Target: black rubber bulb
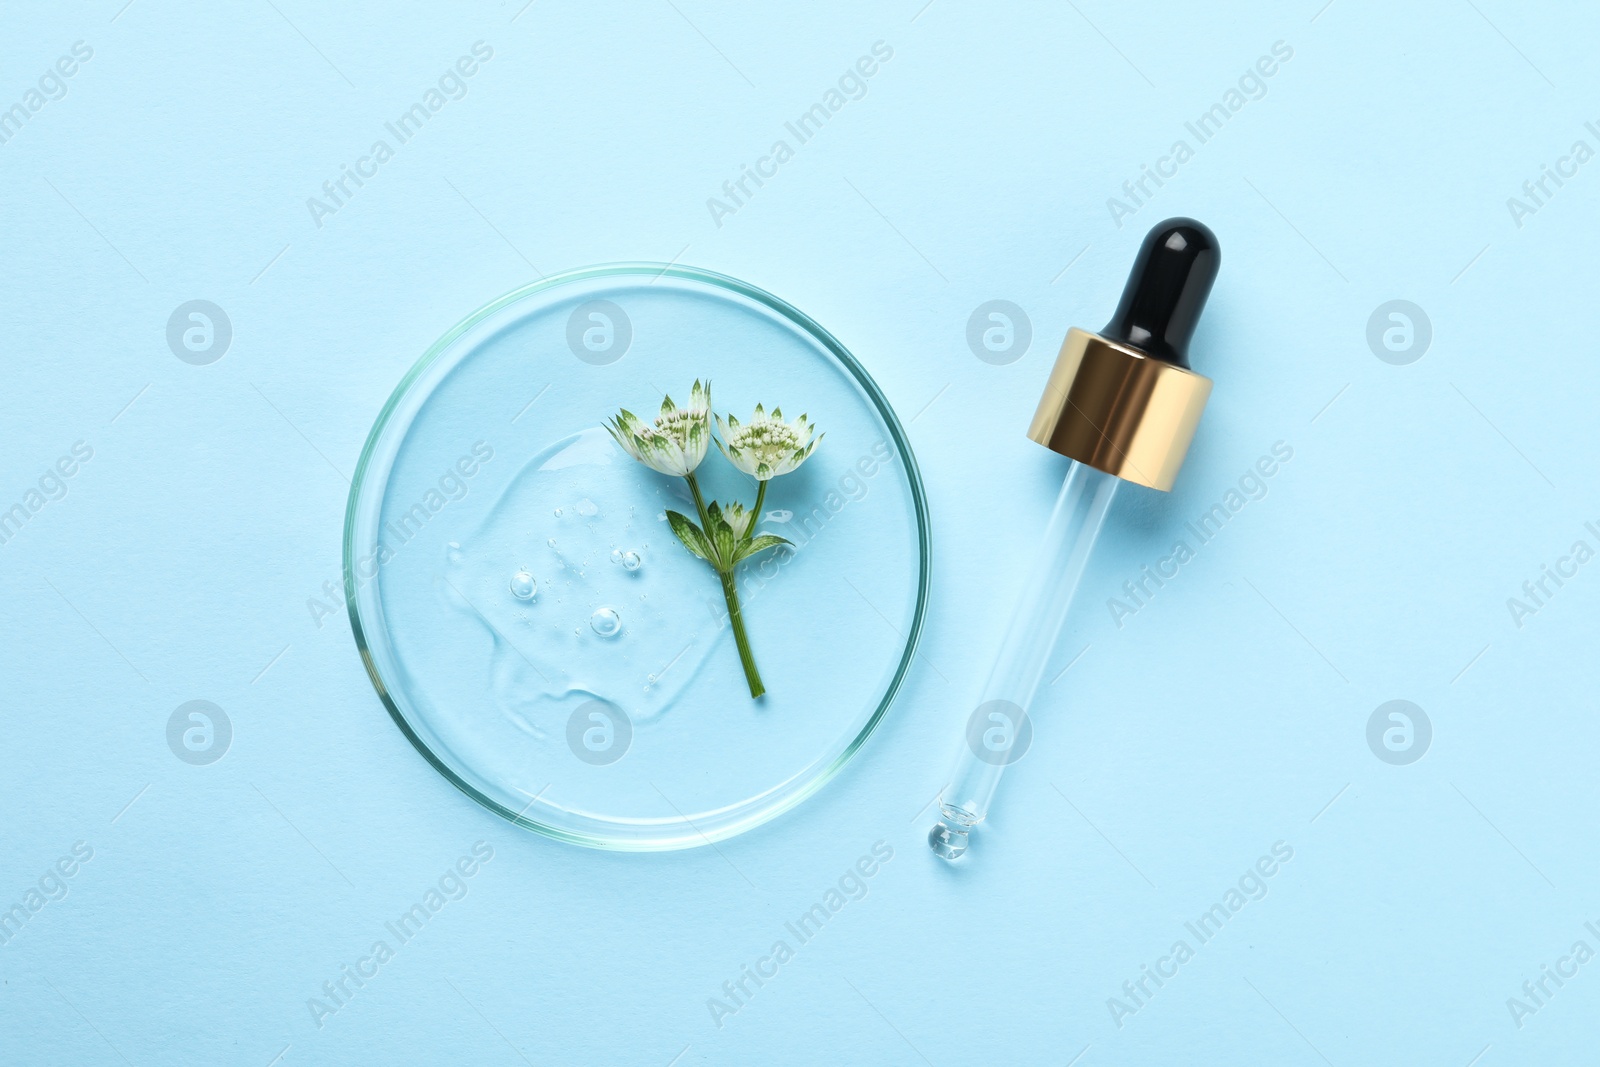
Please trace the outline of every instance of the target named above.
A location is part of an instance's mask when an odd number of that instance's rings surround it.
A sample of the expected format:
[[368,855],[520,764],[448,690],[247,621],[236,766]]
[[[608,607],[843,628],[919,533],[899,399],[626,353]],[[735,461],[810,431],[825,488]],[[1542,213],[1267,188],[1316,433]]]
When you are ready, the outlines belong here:
[[1161,222],[1149,232],[1141,246],[1115,314],[1101,335],[1130,346],[1156,358],[1188,369],[1187,347],[1220,267],[1220,248],[1212,230],[1194,219],[1178,217]]

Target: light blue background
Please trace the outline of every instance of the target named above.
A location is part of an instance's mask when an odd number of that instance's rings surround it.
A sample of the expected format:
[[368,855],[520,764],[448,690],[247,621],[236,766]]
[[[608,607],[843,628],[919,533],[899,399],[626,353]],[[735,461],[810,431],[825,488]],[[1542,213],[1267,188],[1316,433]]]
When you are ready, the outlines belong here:
[[[0,894],[8,907],[80,839],[95,855],[0,953],[0,1063],[412,1064],[1592,1063],[1600,963],[1589,963],[1519,1028],[1505,1003],[1599,921],[1594,641],[1600,565],[1585,567],[1519,630],[1505,603],[1597,520],[1595,161],[1517,227],[1505,202],[1600,119],[1592,10],[1491,0],[1178,5],[742,4],[658,0],[389,6],[100,0],[11,6],[0,17],[0,106],[10,106],[77,40],[95,55],[0,151],[5,346],[0,507],[10,507],[79,439],[95,456],[0,552],[4,720]],[[342,618],[317,627],[305,603],[337,574],[347,479],[374,415],[405,369],[450,323],[541,272],[618,259],[676,260],[747,278],[812,313],[860,357],[908,422],[935,515],[936,584],[920,660],[889,721],[841,777],[797,812],[720,848],[645,857],[584,852],[519,831],[480,810],[425,766],[380,709]],[[1036,708],[1037,730],[968,866],[941,868],[921,844],[934,799],[1062,469],[1022,434],[1062,333],[1106,320],[1144,228],[1187,212],[1221,235],[1225,264],[1193,357],[1218,387],[1175,494],[1126,493],[1049,676],[1086,650]],[[1105,601],[1280,440],[1294,459],[1121,630]],[[317,228],[304,204],[479,39],[495,58],[346,205]],[[339,1012],[315,1026],[307,1002],[480,839],[495,859]],[[739,212],[715,226],[705,203],[881,39],[894,58]],[[1120,230],[1105,204],[1279,40],[1294,58]],[[1106,1005],[1279,840],[1295,858],[1120,1029]],[[895,857],[734,1015],[716,1025],[707,1004],[880,839]],[[167,717],[191,698],[225,707],[236,734],[220,763],[189,767],[166,747]],[[196,297],[226,308],[235,338],[220,362],[191,367],[167,350],[168,314]],[[999,297],[1027,310],[1035,340],[1012,365],[981,363],[964,341],[971,309]],[[1367,718],[1391,698],[1424,707],[1435,737],[1419,763],[1391,767],[1366,746]],[[1373,309],[1397,297],[1424,307],[1435,336],[1418,363],[1382,363],[1364,338]]]

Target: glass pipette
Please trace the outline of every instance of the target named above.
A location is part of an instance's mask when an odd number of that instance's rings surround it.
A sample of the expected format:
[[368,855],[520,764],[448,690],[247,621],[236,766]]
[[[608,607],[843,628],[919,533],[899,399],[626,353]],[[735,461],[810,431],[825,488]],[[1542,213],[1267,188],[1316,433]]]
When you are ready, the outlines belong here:
[[953,861],[967,852],[970,830],[985,819],[1005,768],[1021,757],[1032,741],[1031,711],[1044,673],[1120,482],[1130,481],[1163,491],[1171,489],[1211,390],[1212,381],[1188,369],[1187,346],[1217,273],[1221,252],[1210,229],[1192,219],[1175,218],[1156,225],[1142,244],[1115,315],[1099,334],[1071,328],[1061,349],[1029,429],[1029,438],[1072,459],[1027,583],[1014,610],[975,710],[970,714],[952,777],[940,796],[940,820],[929,833],[929,846],[942,858]]

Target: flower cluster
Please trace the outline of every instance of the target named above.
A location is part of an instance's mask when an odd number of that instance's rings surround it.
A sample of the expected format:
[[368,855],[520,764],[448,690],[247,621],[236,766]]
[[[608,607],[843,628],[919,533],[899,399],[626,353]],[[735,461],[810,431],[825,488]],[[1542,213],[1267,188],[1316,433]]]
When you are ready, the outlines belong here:
[[690,475],[706,456],[711,438],[709,382],[704,386],[697,380],[692,387],[689,405],[685,408],[678,407],[669,396],[665,396],[653,425],[645,422],[625,408],[606,423],[606,427],[616,441],[632,458],[661,473],[682,477]]
[[[804,415],[793,421],[785,421],[778,406],[769,413],[759,403],[747,423],[732,416],[711,415],[710,384],[694,381],[687,407],[680,407],[668,396],[651,424],[623,408],[604,425],[621,448],[635,460],[660,473],[685,478],[695,502],[699,523],[670,509],[666,514],[674,534],[692,554],[712,565],[721,581],[733,631],[752,699],[766,692],[752,656],[733,577],[736,565],[765,550],[791,544],[783,537],[755,532],[769,481],[796,469],[812,454],[822,437]],[[741,502],[705,502],[694,473],[708,454],[714,417],[718,450],[734,467],[758,481],[755,502],[747,509]]]
[[719,448],[735,467],[763,482],[793,471],[811,454],[821,437],[813,438],[814,429],[803,414],[792,423],[785,422],[776,406],[769,416],[758,403],[751,420],[743,425],[735,416],[716,417]]

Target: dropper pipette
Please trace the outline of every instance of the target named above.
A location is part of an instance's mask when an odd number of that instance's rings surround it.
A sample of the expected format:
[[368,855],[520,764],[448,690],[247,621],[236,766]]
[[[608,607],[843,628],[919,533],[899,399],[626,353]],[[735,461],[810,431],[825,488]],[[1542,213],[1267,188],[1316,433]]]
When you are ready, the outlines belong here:
[[1195,219],[1175,218],[1158,224],[1144,239],[1113,320],[1098,334],[1072,328],[1065,339],[1028,432],[1031,439],[1071,459],[1029,580],[1017,604],[974,712],[970,715],[951,780],[940,797],[940,820],[929,833],[929,848],[948,861],[966,853],[972,828],[985,819],[1005,768],[1025,752],[1031,740],[1031,713],[1041,680],[1119,485],[1126,480],[1167,492],[1172,487],[1212,387],[1210,380],[1188,369],[1187,347],[1221,263],[1216,236]]

